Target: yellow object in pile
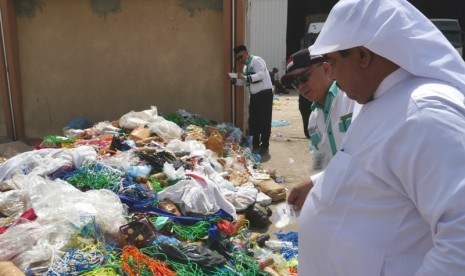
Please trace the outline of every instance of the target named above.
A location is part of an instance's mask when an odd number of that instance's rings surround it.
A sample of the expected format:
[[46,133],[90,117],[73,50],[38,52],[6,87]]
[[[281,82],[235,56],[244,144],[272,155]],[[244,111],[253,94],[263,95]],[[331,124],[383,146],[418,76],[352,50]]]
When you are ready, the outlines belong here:
[[208,138],[206,142],[206,148],[209,149],[214,152],[217,153],[218,157],[223,157],[223,146],[224,148],[223,142],[223,138],[218,130],[213,130]]
[[0,276],[24,276],[25,274],[11,262],[7,261],[3,261],[5,262],[0,262]]

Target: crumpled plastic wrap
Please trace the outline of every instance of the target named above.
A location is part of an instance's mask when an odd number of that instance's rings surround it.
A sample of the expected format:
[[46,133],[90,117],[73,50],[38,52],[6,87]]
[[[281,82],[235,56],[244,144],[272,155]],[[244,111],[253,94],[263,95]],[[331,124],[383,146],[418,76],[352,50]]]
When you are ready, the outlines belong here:
[[196,140],[184,141],[182,141],[178,139],[172,139],[166,146],[166,150],[175,154],[182,152],[187,152],[189,153],[199,151],[201,152],[206,150],[205,144],[201,142]]
[[180,167],[176,170],[174,167],[174,165],[167,162],[165,162],[163,166],[163,171],[166,175],[169,180],[176,180],[181,178],[184,177],[185,173],[185,171],[183,167]]
[[134,153],[130,150],[126,151],[119,151],[114,155],[110,158],[106,158],[99,160],[99,162],[113,168],[117,169],[121,171],[126,171],[129,167],[133,165],[137,165],[140,162],[137,156],[133,154]]
[[106,135],[118,135],[120,129],[112,125],[112,123],[108,121],[103,121],[96,124],[92,127],[93,133],[91,133],[95,136]]
[[25,210],[25,206],[26,204],[24,195],[22,191],[18,190],[11,190],[6,192],[0,193],[0,214],[8,217],[23,211]]
[[257,196],[259,192],[252,183],[248,183],[241,186],[236,186],[232,183],[230,183],[230,186],[221,190],[227,200],[232,203],[235,207],[237,211],[243,211],[248,207],[256,202]]
[[259,192],[256,198],[256,202],[262,206],[267,206],[271,204],[272,202],[272,198],[262,192]]
[[148,177],[152,169],[153,168],[149,165],[143,164],[141,165],[131,166],[127,168],[125,172],[127,176],[132,178],[143,177]]
[[131,111],[128,113],[122,116],[119,120],[119,125],[124,128],[130,129],[134,129],[138,127],[143,127],[152,122],[156,122],[160,120],[164,120],[164,118],[158,116],[158,112],[156,107],[151,105],[151,109],[142,111],[134,112],[136,111]]
[[125,218],[126,212],[117,195],[111,191],[105,189],[82,192],[62,179],[50,180],[37,175],[26,175],[22,177],[24,194],[37,216],[36,220],[29,222],[18,224],[8,229],[4,234],[0,235],[0,260],[10,260],[17,265],[20,269],[24,270],[34,263],[43,263],[58,257],[65,250],[73,235],[81,228],[94,218],[101,227],[103,233],[108,237],[116,239],[120,226],[128,222]]
[[92,146],[82,146],[77,148],[67,149],[51,149],[49,148],[26,152],[20,154],[0,164],[0,181],[4,181],[11,178],[14,174],[33,174],[45,176],[54,172],[59,168],[68,165],[73,165],[79,168],[83,165],[95,161],[97,157],[97,152]]
[[0,261],[12,261],[17,267],[24,271],[34,263],[46,263],[51,259],[59,257],[66,245],[68,244],[76,230],[69,224],[62,224],[52,222],[48,224],[43,221],[36,221],[20,224],[15,226],[0,236]]
[[163,118],[162,119],[164,120],[160,120],[160,121],[147,124],[147,126],[150,130],[152,133],[156,133],[159,136],[166,140],[175,139],[181,139],[182,129],[175,123],[167,120]]
[[82,146],[80,147],[75,148],[71,149],[68,149],[67,152],[70,152],[72,158],[73,164],[76,168],[80,168],[84,165],[90,164],[95,162],[97,158],[97,152],[93,147],[89,146]]
[[[15,181],[15,177],[18,175],[13,175],[11,178],[6,180],[2,182],[0,182],[0,191],[5,192],[11,190],[15,190],[22,189],[22,185],[20,181],[19,183]],[[21,176],[20,174],[19,176]]]
[[159,115],[158,117],[158,112],[156,106],[151,106],[150,110],[139,111],[139,112],[132,111],[122,116],[119,120],[120,126],[129,129],[134,129],[140,127],[145,127],[149,128],[151,132],[156,134],[164,139],[180,139],[182,133],[182,129],[175,123],[167,120]]
[[220,208],[232,216],[235,221],[237,217],[235,208],[232,203],[226,199],[220,190],[217,184],[206,177],[206,176],[193,173],[188,173],[187,175],[191,176],[191,179],[184,179],[172,186],[166,188],[158,194],[159,199],[162,200],[168,198],[179,206],[180,206],[182,214],[189,216],[196,215],[203,215],[207,216],[212,214],[219,210]]
[[42,150],[31,151],[25,152],[17,155],[9,159],[5,162],[0,164],[0,181],[4,181],[11,178],[14,174],[27,174],[31,172],[36,166],[40,165],[41,159],[51,153],[59,151],[63,151],[63,149],[40,149]]
[[113,192],[107,189],[93,190],[82,192],[67,182],[60,179],[53,180],[53,181],[36,176],[28,179],[30,185],[25,185],[25,189],[30,199],[32,207],[39,218],[56,219],[69,222],[78,227],[82,227],[88,221],[80,222],[82,216],[95,216],[97,221],[101,226],[104,232],[112,234],[117,234],[119,230],[119,226],[126,223],[125,215],[125,211],[119,197]]

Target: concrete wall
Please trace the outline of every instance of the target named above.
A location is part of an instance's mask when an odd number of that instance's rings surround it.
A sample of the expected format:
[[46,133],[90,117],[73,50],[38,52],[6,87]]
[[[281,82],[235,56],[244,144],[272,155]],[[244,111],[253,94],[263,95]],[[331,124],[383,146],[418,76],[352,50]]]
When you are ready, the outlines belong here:
[[170,113],[182,108],[205,118],[223,122],[223,84],[224,80],[223,63],[222,1],[214,0],[49,0],[31,1],[35,3],[34,9],[17,7],[22,91],[25,130],[28,137],[37,137],[50,134],[59,134],[70,119],[85,118],[95,123],[106,120],[117,120],[122,115],[132,110],[138,111],[148,109],[153,105],[157,107],[160,113]]

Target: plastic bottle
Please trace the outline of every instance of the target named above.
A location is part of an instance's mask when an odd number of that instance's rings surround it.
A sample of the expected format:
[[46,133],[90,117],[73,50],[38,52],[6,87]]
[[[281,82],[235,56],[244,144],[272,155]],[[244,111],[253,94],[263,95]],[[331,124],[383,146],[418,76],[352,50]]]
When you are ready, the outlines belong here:
[[289,267],[286,260],[282,255],[278,254],[273,254],[274,268],[279,274],[285,276],[289,275]]
[[262,234],[264,235],[260,235],[256,240],[256,243],[260,246],[262,247],[266,244],[264,243],[270,239],[270,235],[268,234]]
[[283,247],[289,248],[293,248],[293,246],[292,242],[287,241],[271,240],[267,240],[269,241],[265,241],[265,246],[266,246],[272,249],[277,250],[282,248]]

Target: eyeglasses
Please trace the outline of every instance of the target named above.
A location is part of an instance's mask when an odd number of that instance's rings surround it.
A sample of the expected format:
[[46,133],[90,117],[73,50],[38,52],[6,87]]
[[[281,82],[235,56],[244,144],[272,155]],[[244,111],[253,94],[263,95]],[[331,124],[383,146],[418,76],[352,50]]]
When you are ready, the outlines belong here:
[[310,78],[312,73],[313,73],[314,69],[322,65],[322,63],[318,63],[320,64],[315,65],[311,70],[301,74],[297,76],[294,80],[292,84],[295,89],[297,89],[301,83],[305,83],[309,81]]
[[237,56],[234,58],[237,60],[243,59],[242,58],[244,54],[242,54]]
[[310,72],[308,72],[303,74],[302,74],[296,77],[293,82],[293,86],[296,88],[298,88],[301,83],[306,83],[310,78]]

